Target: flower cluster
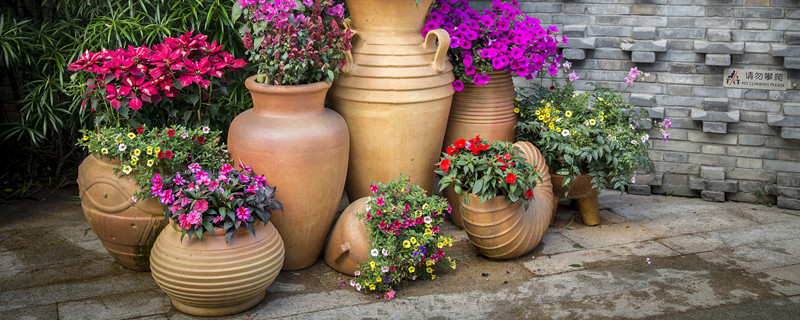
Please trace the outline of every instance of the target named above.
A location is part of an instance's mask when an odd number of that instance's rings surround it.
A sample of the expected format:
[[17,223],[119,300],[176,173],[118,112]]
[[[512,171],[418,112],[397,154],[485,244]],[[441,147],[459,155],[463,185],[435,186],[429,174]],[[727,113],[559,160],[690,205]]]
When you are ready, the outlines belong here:
[[178,123],[197,124],[203,121],[190,121],[194,111],[199,111],[200,101],[207,101],[213,95],[226,94],[225,83],[219,81],[226,72],[243,67],[246,63],[240,59],[236,59],[215,43],[207,43],[207,36],[200,34],[192,36],[193,30],[177,38],[165,38],[164,42],[148,47],[132,47],[96,52],[87,51],[78,59],[67,67],[71,71],[81,71],[88,75],[82,106],[90,103],[92,111],[97,111],[98,104],[102,106],[107,114],[98,116],[98,121],[110,121],[114,123],[129,116],[129,110],[138,111],[134,116],[138,116],[136,124],[147,123],[153,125],[161,125]]
[[[624,102],[620,92],[596,85],[593,91],[581,93],[576,93],[571,79],[580,77],[573,71],[563,86],[555,78],[549,88],[536,83],[530,95],[519,93],[522,99],[517,99],[515,111],[519,113],[518,138],[532,143],[538,146],[551,169],[557,174],[566,176],[563,183],[571,189],[571,183],[578,175],[587,174],[593,176],[593,185],[599,190],[610,183],[615,188],[624,191],[629,182],[633,180],[638,166],[644,166],[652,169],[652,163],[649,158],[649,143],[650,135],[642,130],[644,125],[649,120],[646,110],[634,107]],[[660,130],[665,142],[669,135],[670,120],[666,119],[662,122],[654,122],[653,125]],[[635,80],[648,75],[633,67],[625,81],[630,84]],[[571,66],[565,62],[565,73]]]
[[433,266],[438,265],[455,269],[455,261],[444,255],[443,249],[452,245],[452,238],[441,234],[440,226],[444,221],[444,216],[452,211],[446,200],[436,196],[428,197],[425,190],[415,185],[411,184],[407,176],[401,174],[400,178],[387,184],[380,183],[370,186],[372,195],[367,202],[365,211],[356,214],[360,219],[365,220],[369,240],[371,244],[370,259],[359,266],[360,271],[356,271],[356,278],[350,281],[350,285],[361,291],[362,289],[383,294],[383,298],[390,299],[394,297],[396,287],[408,280],[425,279],[436,279]]
[[283,210],[282,204],[274,199],[276,188],[268,186],[266,179],[260,175],[254,175],[250,167],[241,166],[241,170],[234,170],[233,166],[225,164],[218,170],[206,171],[197,163],[191,163],[186,170],[169,177],[162,177],[157,174],[152,178],[151,194],[159,199],[166,207],[165,217],[182,227],[182,238],[188,233],[190,240],[193,234],[202,240],[203,232],[215,233],[214,228],[222,228],[225,233],[227,243],[233,237],[237,229],[244,226],[255,234],[253,224],[257,221],[268,222],[272,210]]
[[82,130],[83,137],[76,143],[91,153],[100,157],[118,161],[114,172],[119,175],[129,176],[141,186],[143,190],[134,195],[135,201],[139,198],[147,198],[150,194],[145,190],[151,187],[151,178],[157,173],[164,173],[177,172],[183,169],[187,163],[199,163],[208,167],[216,168],[230,162],[224,144],[218,142],[221,132],[211,130],[207,127],[197,128],[188,128],[180,126],[147,129],[144,125],[132,130],[108,127],[102,127],[97,131]]
[[232,7],[234,20],[244,16],[244,27],[239,29],[251,62],[257,63],[259,67],[257,81],[263,83],[268,81],[275,85],[292,85],[313,83],[322,81],[329,82],[334,80],[340,72],[346,62],[345,52],[351,49],[350,40],[353,32],[343,27],[344,8],[342,3],[334,5],[331,0],[237,0],[240,5]]
[[487,142],[477,136],[469,141],[462,139],[456,140],[453,144],[447,147],[435,171],[440,177],[440,191],[451,185],[457,194],[464,196],[465,202],[469,203],[468,194],[479,196],[482,202],[497,196],[505,196],[512,202],[522,200],[526,208],[533,197],[533,189],[541,178],[540,174],[536,169],[537,165],[528,163],[522,156],[519,149],[508,142]]
[[[558,42],[555,35],[559,30],[553,26],[543,28],[538,19],[522,14],[517,0],[508,3],[497,0],[492,1],[492,9],[487,9],[480,13],[472,9],[467,0],[438,0],[435,5],[423,30],[423,35],[434,29],[441,28],[448,32],[451,38],[450,58],[453,62],[456,79],[453,84],[455,91],[462,91],[465,82],[480,85],[490,82],[490,78],[486,73],[494,70],[514,73],[514,75],[531,79],[545,66],[552,76],[557,73],[557,65],[561,59],[561,55],[557,54]],[[562,42],[567,43],[566,38],[561,37]]]

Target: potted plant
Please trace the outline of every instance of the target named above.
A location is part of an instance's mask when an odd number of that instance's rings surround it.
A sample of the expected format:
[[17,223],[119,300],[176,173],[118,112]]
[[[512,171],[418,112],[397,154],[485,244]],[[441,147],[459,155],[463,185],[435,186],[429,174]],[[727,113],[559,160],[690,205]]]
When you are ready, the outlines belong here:
[[281,234],[286,248],[284,270],[304,269],[317,261],[340,201],[347,171],[349,144],[348,126],[339,114],[324,107],[326,92],[345,64],[345,52],[350,49],[350,32],[343,27],[343,7],[326,0],[272,0],[268,1],[238,0],[239,4],[233,6],[233,19],[241,23],[240,30],[250,61],[258,65],[259,73],[247,79],[245,83],[253,99],[253,108],[238,115],[230,125],[228,142],[235,164],[249,163],[257,173],[270,173],[270,181],[281,186],[283,191],[277,198],[287,207],[285,214],[271,220]]
[[483,255],[493,259],[513,259],[532,250],[541,239],[550,221],[551,209],[544,213],[539,205],[528,208],[533,201],[550,203],[548,190],[543,190],[541,198],[534,199],[534,190],[540,183],[544,189],[549,189],[549,176],[542,174],[541,170],[548,166],[542,161],[537,149],[528,143],[488,142],[478,136],[469,140],[459,139],[446,148],[435,171],[440,177],[440,191],[450,186],[457,192],[464,227],[471,241]]
[[450,211],[450,206],[445,199],[438,196],[427,196],[426,191],[420,187],[411,183],[408,176],[402,175],[397,179],[388,183],[378,183],[371,185],[372,195],[353,203],[347,210],[353,216],[341,218],[346,220],[355,218],[366,232],[352,236],[367,238],[368,246],[364,252],[353,252],[358,258],[358,263],[353,270],[342,270],[343,265],[337,263],[340,245],[340,235],[353,234],[355,230],[340,230],[343,234],[333,233],[326,256],[326,262],[338,270],[356,276],[349,282],[357,291],[371,292],[388,299],[394,298],[398,287],[410,280],[425,279],[435,280],[434,266],[456,269],[456,262],[445,255],[444,249],[452,245],[452,238],[442,234],[440,229],[445,217]]
[[284,249],[281,237],[269,221],[272,210],[282,210],[282,204],[274,198],[277,189],[268,185],[265,176],[253,174],[252,168],[243,165],[239,171],[227,163],[217,170],[206,171],[197,163],[191,163],[186,170],[167,177],[157,176],[152,180],[151,194],[168,208],[165,213],[166,220],[170,221],[154,245],[151,256],[152,276],[161,289],[170,297],[172,303],[177,309],[189,314],[203,316],[218,316],[236,313],[246,310],[257,304],[263,299],[267,288],[277,276],[283,263]]
[[[529,141],[539,146],[546,161],[550,166],[554,181],[555,202],[560,198],[576,198],[585,224],[594,225],[599,223],[597,212],[597,195],[603,187],[609,185],[624,192],[629,182],[634,180],[637,169],[641,167],[652,169],[652,163],[649,157],[649,134],[642,131],[644,124],[650,121],[646,109],[633,107],[623,99],[621,92],[595,84],[593,90],[586,92],[576,92],[573,84],[580,76],[572,71],[563,84],[554,78],[550,86],[535,84],[529,94],[523,94],[517,103],[520,119],[518,126],[519,140]],[[633,67],[625,80],[628,86],[647,75]],[[664,139],[668,139],[670,120],[666,119],[660,123],[654,123],[660,130]],[[565,72],[569,70],[570,64],[565,62]]]

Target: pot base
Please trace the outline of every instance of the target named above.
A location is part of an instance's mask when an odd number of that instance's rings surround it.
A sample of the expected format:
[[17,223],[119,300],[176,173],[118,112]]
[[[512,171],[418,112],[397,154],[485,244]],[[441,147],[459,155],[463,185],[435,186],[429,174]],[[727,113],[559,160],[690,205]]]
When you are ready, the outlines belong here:
[[587,175],[582,175],[573,181],[573,187],[567,195],[566,188],[562,184],[564,177],[563,175],[551,174],[553,181],[554,196],[553,201],[553,220],[558,208],[559,199],[570,199],[575,200],[575,206],[580,212],[583,223],[588,226],[594,226],[599,224],[599,207],[598,194],[596,189],[592,187],[591,180],[591,176]]
[[251,299],[236,305],[220,307],[204,307],[186,304],[178,300],[170,298],[170,300],[173,306],[180,311],[188,314],[200,316],[221,316],[230,315],[242,312],[251,308],[257,305],[264,299],[266,293],[265,291]]

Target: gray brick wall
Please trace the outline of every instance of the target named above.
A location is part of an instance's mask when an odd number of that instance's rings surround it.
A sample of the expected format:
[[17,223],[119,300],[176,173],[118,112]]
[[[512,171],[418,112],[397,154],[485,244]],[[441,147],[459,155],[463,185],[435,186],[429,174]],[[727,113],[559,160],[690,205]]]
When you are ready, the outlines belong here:
[[[667,194],[697,197],[710,201],[768,202],[788,209],[800,209],[800,45],[800,1],[789,0],[520,0],[522,10],[546,23],[567,31],[570,44],[566,49],[575,69],[582,76],[575,86],[580,89],[589,89],[587,82],[595,82],[615,88],[625,88],[623,77],[633,66],[652,75],[628,90],[632,103],[657,110],[656,116],[671,118],[673,125],[670,141],[651,140],[651,157],[655,164],[655,171],[639,176],[629,192]],[[723,88],[725,68],[763,69],[787,72],[790,86],[786,91]],[[489,1],[470,1],[478,9],[488,8]],[[526,86],[527,82],[516,78],[516,85]],[[651,136],[659,137],[657,130],[651,130]]]

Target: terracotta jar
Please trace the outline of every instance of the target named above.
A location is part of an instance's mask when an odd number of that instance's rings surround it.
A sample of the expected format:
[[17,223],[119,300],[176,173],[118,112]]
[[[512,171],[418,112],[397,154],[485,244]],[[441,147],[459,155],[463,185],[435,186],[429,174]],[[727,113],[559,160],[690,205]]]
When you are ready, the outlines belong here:
[[562,186],[564,175],[552,174],[553,188],[555,196],[553,200],[553,214],[555,214],[560,199],[575,199],[577,207],[581,214],[584,225],[594,226],[599,224],[599,207],[597,189],[592,186],[592,176],[588,175],[581,175],[572,181],[573,187],[567,194],[567,186]]
[[293,86],[275,86],[256,83],[254,75],[246,80],[246,85],[252,95],[254,107],[237,116],[230,126],[228,141],[229,150],[236,165],[243,164],[251,166],[256,173],[265,176],[269,184],[277,187],[276,199],[284,205],[284,211],[274,213],[270,219],[280,233],[287,249],[283,270],[293,270],[305,268],[315,263],[318,259],[331,226],[342,195],[347,170],[349,141],[347,125],[340,115],[324,106],[324,98],[331,84],[322,82]]
[[119,162],[101,158],[96,155],[90,155],[79,165],[77,181],[83,212],[92,230],[117,262],[126,268],[139,271],[149,271],[149,257],[152,246],[165,224],[163,206],[154,198],[138,201],[133,201],[133,194],[140,190],[140,186],[129,178],[118,177],[114,173],[114,168]]
[[370,243],[368,237],[364,221],[360,220],[356,217],[356,213],[365,211],[368,198],[364,197],[357,200],[350,204],[342,213],[335,225],[332,231],[325,250],[324,257],[325,262],[332,268],[344,274],[353,275],[361,263],[369,260]]
[[530,252],[539,244],[551,221],[553,212],[552,207],[553,192],[547,165],[537,148],[527,142],[518,142],[514,144],[520,147],[528,161],[536,163],[536,168],[542,175],[542,181],[533,189],[534,197],[526,211],[521,201],[509,202],[505,196],[498,196],[481,203],[480,198],[472,194],[469,195],[469,204],[466,204],[463,198],[459,198],[464,227],[470,240],[477,248],[480,253],[489,258],[498,260],[513,259]]
[[428,9],[434,1],[420,1],[418,6],[410,0],[346,0],[351,16],[349,26],[354,33],[351,56],[343,73],[334,83],[328,98],[329,106],[343,116],[350,130],[350,159],[346,188],[349,199],[356,199],[370,195],[369,185],[374,182],[389,182],[402,173],[409,174],[411,182],[431,191],[434,183],[433,164],[438,161],[452,98],[454,77],[447,53],[450,41],[446,32],[442,29],[430,31],[424,38],[421,34]]
[[151,258],[152,276],[161,289],[169,296],[174,307],[184,313],[200,316],[220,316],[233,314],[247,310],[261,302],[265,295],[267,287],[272,283],[279,273],[284,260],[284,247],[280,235],[271,223],[254,222],[255,236],[246,228],[239,229],[229,243],[225,243],[225,231],[221,228],[215,228],[214,235],[205,231],[202,241],[196,237],[181,239],[181,229],[176,223],[170,223],[159,236],[153,248]]
[[[515,141],[515,126],[517,122],[517,115],[514,111],[514,100],[516,96],[511,74],[500,71],[488,72],[491,79],[489,83],[479,86],[472,84],[465,84],[464,89],[454,94],[443,145],[443,150],[457,139],[469,139],[478,135],[482,138],[491,141]],[[452,223],[457,226],[463,228],[459,206],[454,206],[450,218]],[[452,188],[444,189],[444,194],[450,203],[458,203],[458,196]]]

